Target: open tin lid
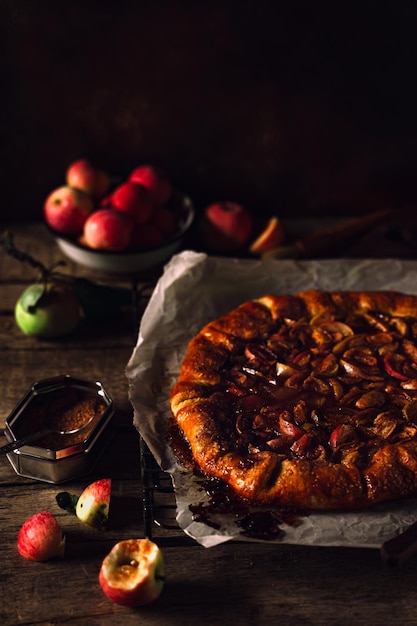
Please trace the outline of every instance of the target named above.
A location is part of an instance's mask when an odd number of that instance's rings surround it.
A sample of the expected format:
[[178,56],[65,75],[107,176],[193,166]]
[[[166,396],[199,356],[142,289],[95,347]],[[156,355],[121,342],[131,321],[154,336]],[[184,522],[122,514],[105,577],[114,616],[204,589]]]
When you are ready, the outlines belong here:
[[5,435],[9,442],[29,436],[34,432],[41,431],[56,423],[60,428],[51,428],[49,432],[41,434],[39,438],[12,452],[17,455],[35,457],[41,460],[57,461],[62,458],[88,452],[102,432],[114,413],[113,402],[100,382],[83,380],[69,375],[61,375],[35,382],[18,403],[6,420]]

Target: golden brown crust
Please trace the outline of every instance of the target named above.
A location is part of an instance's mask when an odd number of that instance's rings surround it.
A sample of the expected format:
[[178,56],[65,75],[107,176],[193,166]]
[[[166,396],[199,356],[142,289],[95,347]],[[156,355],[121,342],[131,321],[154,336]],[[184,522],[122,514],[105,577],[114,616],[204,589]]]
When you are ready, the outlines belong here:
[[189,443],[196,464],[207,474],[225,481],[241,496],[253,502],[302,509],[353,509],[392,499],[417,494],[417,351],[414,336],[417,331],[417,296],[385,291],[365,292],[325,292],[313,290],[293,295],[278,296],[270,295],[246,303],[206,325],[190,343],[176,384],[171,392],[171,407],[176,422]]

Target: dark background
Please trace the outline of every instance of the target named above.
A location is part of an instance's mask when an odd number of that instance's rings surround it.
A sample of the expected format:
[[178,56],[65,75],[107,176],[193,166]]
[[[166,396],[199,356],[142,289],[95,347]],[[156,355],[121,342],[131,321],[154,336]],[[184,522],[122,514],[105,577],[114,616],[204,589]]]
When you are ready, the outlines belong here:
[[211,200],[240,200],[261,214],[297,215],[360,214],[388,204],[399,207],[416,201],[415,160],[417,137],[416,115],[417,7],[416,2],[276,2],[168,1],[0,0],[2,53],[1,66],[1,216],[5,219],[40,218],[44,198],[55,187],[63,183],[66,166],[80,156],[91,158],[114,174],[126,174],[136,165],[149,160],[164,166],[179,184],[195,198],[198,207]]

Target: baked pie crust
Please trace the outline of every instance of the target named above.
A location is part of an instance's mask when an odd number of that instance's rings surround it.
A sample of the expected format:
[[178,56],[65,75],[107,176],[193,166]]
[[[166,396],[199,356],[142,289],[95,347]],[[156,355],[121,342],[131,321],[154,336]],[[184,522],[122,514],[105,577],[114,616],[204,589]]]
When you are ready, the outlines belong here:
[[255,504],[287,507],[299,510],[350,510],[417,494],[417,296],[388,291],[360,292],[345,291],[329,292],[313,290],[291,295],[268,295],[245,303],[208,324],[191,340],[176,383],[171,392],[171,408],[176,423],[190,448],[194,462],[207,475],[224,481],[240,496]]

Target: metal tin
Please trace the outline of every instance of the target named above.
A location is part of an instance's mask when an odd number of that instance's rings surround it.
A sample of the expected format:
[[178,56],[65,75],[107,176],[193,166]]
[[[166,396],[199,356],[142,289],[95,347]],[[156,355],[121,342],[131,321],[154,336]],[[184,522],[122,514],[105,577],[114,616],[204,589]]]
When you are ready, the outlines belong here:
[[109,423],[114,413],[113,403],[100,382],[92,382],[65,375],[37,381],[26,393],[6,420],[5,433],[7,440],[11,442],[41,429],[51,412],[75,423],[84,414],[90,417],[78,432],[68,434],[52,433],[43,436],[36,441],[8,453],[7,457],[18,475],[50,483],[61,483],[89,473],[110,440],[111,434]]

